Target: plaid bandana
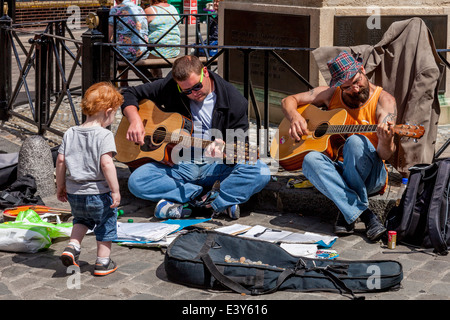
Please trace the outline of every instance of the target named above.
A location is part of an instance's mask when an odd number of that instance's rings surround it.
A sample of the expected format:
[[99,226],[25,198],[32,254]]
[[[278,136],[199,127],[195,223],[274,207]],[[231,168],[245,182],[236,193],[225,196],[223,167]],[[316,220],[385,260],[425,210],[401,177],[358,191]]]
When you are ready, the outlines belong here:
[[362,63],[362,59],[358,57],[357,59],[356,59],[346,51],[343,51],[335,58],[327,62],[328,67],[332,77],[329,87],[337,87],[341,85],[341,84],[355,76],[357,72],[361,69]]

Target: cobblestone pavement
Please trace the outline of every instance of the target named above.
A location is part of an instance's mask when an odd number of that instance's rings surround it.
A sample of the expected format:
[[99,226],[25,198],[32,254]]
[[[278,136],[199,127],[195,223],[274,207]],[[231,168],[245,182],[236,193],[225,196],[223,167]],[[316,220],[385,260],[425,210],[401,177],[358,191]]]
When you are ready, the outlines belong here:
[[[118,264],[118,271],[106,277],[93,277],[93,266],[96,256],[96,242],[94,236],[87,235],[82,246],[80,273],[72,274],[61,264],[59,257],[68,240],[64,239],[56,241],[45,251],[32,254],[5,252],[0,252],[0,300],[7,300],[135,300],[175,301],[173,309],[170,304],[160,304],[168,308],[168,314],[180,318],[189,306],[220,306],[224,316],[225,304],[231,302],[237,305],[252,304],[257,306],[268,305],[268,315],[273,316],[275,310],[292,310],[298,305],[291,300],[348,300],[347,296],[326,292],[311,292],[307,293],[280,291],[264,296],[245,296],[225,291],[202,290],[168,282],[164,269],[164,250],[153,248],[132,248],[113,244],[112,257]],[[383,242],[369,243],[364,236],[364,227],[360,222],[354,235],[338,238],[332,248],[338,252],[340,260],[362,260],[391,259],[402,263],[404,276],[400,290],[365,294],[366,300],[450,300],[450,256],[435,255],[431,250],[417,249],[400,245],[391,251]],[[332,222],[329,218],[302,211],[300,206],[298,210],[276,210],[262,202],[255,205],[244,206],[239,223],[250,225],[260,225],[299,232],[314,232],[332,235]],[[124,222],[131,218],[136,222],[156,221],[152,214],[155,203],[137,199],[127,192],[126,185],[128,170],[117,163],[123,197],[121,208],[126,213],[118,220]],[[36,132],[34,127],[14,118],[0,124],[0,147],[2,151],[12,152],[18,151],[23,140],[28,136]],[[196,226],[203,228],[212,229],[237,222],[223,217],[219,217]],[[450,138],[450,125],[439,126],[439,144]],[[60,112],[54,123],[60,123],[67,127],[72,124],[67,112]],[[46,138],[50,146],[59,145],[60,136],[47,133]],[[68,205],[57,202],[56,197],[52,196],[43,200],[49,206],[63,207]],[[159,303],[154,303],[149,305],[150,310]],[[273,301],[281,301],[281,307]],[[199,218],[209,217],[203,213]],[[443,156],[448,156],[449,149]]]
[[[337,293],[317,292],[304,293],[281,291],[265,296],[242,296],[226,291],[214,291],[197,289],[169,282],[165,274],[163,262],[164,251],[153,248],[131,248],[113,244],[112,256],[120,268],[114,273],[104,278],[93,277],[93,265],[96,255],[96,242],[93,236],[87,235],[83,243],[81,272],[76,280],[79,288],[72,288],[74,278],[60,262],[59,256],[67,242],[65,238],[54,242],[48,250],[33,254],[0,252],[0,299],[7,300],[51,299],[56,300],[156,300],[179,301],[175,304],[181,314],[181,308],[200,301],[207,303],[218,300],[231,301],[238,303],[269,303],[273,300],[289,301],[294,300],[347,300],[348,298]],[[359,222],[355,235],[339,238],[332,248],[339,253],[338,259],[349,260],[364,260],[391,259],[399,262],[403,265],[404,278],[401,290],[367,294],[363,294],[367,300],[450,300],[450,256],[437,256],[429,250],[416,249],[400,245],[394,250],[387,249],[384,243],[369,243],[364,236],[364,226]],[[245,207],[238,223],[250,225],[261,225],[299,232],[308,231],[332,235],[332,222],[328,217],[314,216],[313,212],[306,213],[301,211],[285,212],[272,209],[265,210],[265,204]],[[137,199],[126,191],[127,169],[118,164],[118,169],[123,195],[121,206],[125,213],[118,221],[125,222],[130,218],[137,222],[156,221],[152,214],[155,203]],[[0,141],[11,139],[10,143],[14,143],[20,137],[6,130],[5,126],[12,131],[21,131],[20,126],[5,125],[0,130]],[[219,216],[218,218],[196,226],[211,229],[236,222]],[[44,198],[45,203],[50,206],[62,207],[67,204],[58,203],[55,197]],[[208,216],[197,216],[202,219]]]

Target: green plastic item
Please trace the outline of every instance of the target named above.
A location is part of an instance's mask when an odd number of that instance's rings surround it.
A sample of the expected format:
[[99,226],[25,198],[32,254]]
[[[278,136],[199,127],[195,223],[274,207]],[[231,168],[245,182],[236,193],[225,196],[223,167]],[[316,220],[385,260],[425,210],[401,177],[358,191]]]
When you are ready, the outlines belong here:
[[48,248],[52,243],[53,239],[61,237],[69,237],[72,230],[72,223],[66,223],[54,224],[42,221],[41,217],[34,210],[27,210],[21,212],[17,215],[16,220],[11,222],[7,222],[0,224],[0,251],[17,252],[24,252],[33,253]]

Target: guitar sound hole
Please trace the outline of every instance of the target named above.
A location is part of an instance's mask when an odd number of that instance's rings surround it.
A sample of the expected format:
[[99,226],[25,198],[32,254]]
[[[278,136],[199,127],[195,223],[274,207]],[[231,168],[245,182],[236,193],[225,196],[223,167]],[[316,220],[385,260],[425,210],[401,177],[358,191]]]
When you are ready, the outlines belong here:
[[161,143],[164,141],[166,134],[166,129],[162,127],[159,127],[154,131],[152,136],[148,135],[147,134],[144,138],[144,145],[141,146],[140,149],[145,152],[153,151],[159,148]]
[[166,136],[166,129],[163,127],[158,127],[154,132],[152,138],[153,143],[157,145],[163,142]]
[[325,135],[327,131],[328,127],[328,124],[326,123],[322,123],[324,124],[321,124],[316,128],[314,132],[314,136],[317,138],[319,138]]
[[144,139],[144,146],[143,144],[140,148],[142,152],[143,151],[146,152],[151,151],[155,149],[154,145],[153,145],[151,140],[151,136],[145,136]]

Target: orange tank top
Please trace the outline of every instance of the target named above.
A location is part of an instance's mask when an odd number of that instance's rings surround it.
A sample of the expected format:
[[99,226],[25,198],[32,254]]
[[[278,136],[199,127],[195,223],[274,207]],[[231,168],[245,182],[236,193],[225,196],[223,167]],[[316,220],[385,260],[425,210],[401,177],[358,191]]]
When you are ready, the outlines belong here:
[[[328,107],[329,110],[340,108],[346,110],[348,114],[344,125],[360,125],[377,124],[376,111],[379,97],[383,89],[382,87],[377,86],[371,96],[365,104],[358,108],[351,108],[346,105],[342,98],[342,91],[340,87],[337,87],[333,94],[332,98]],[[376,149],[378,144],[378,137],[375,131],[368,133],[357,133],[366,136]],[[339,146],[328,147],[327,152],[331,155],[336,152],[336,150]],[[386,180],[386,185],[379,193],[383,193],[387,184],[387,178]],[[339,160],[343,160],[341,153],[338,157]],[[330,144],[333,144],[333,139]],[[338,142],[338,139],[334,140]]]
[[[341,108],[346,110],[348,114],[345,125],[360,125],[377,124],[376,111],[377,106],[379,97],[382,91],[382,87],[377,86],[375,90],[372,95],[365,104],[358,108],[349,108],[344,102],[342,98],[342,91],[340,87],[337,87],[333,95],[328,108],[330,110],[338,108]],[[378,139],[376,132],[371,133],[359,133],[366,136],[377,149]]]

